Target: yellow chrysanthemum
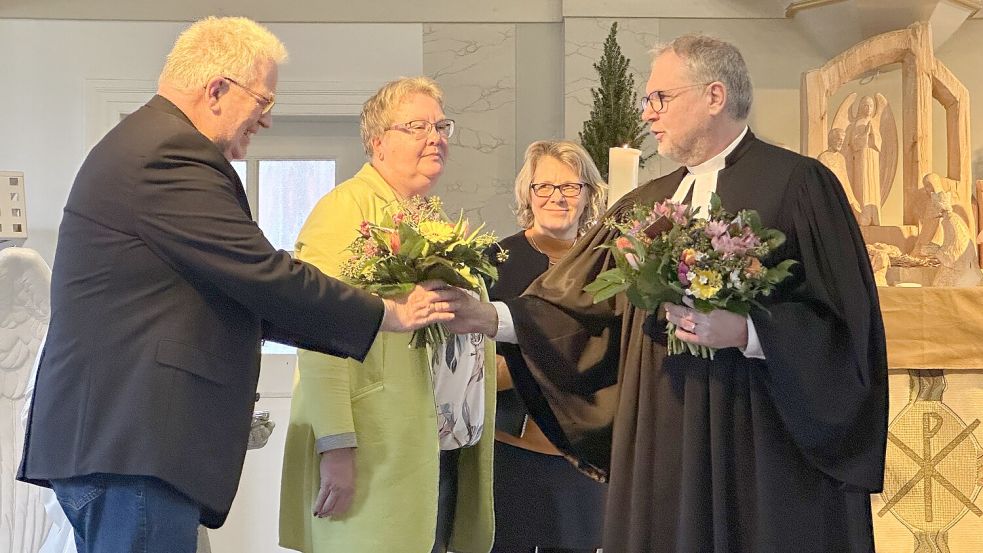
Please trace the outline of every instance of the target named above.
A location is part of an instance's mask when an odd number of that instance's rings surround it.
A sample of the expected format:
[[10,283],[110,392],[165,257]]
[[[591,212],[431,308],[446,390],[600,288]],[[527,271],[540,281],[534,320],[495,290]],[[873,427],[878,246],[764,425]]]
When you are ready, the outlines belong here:
[[421,235],[427,240],[433,243],[442,243],[451,241],[454,237],[454,227],[448,223],[437,221],[425,221],[420,223],[418,229]]
[[691,280],[690,289],[696,298],[706,300],[712,298],[722,288],[722,277],[719,272],[705,269],[696,269],[691,273],[694,275]]

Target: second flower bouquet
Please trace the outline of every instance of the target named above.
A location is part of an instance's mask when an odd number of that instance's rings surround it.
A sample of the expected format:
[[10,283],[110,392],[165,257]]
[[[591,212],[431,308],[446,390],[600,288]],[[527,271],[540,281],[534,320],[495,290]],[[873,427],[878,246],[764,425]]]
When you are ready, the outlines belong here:
[[[732,215],[723,210],[718,195],[712,194],[707,218],[696,217],[698,211],[687,205],[666,200],[649,207],[637,205],[625,216],[616,220],[609,219],[603,223],[616,229],[622,234],[613,241],[602,246],[612,251],[616,267],[600,274],[584,291],[594,294],[595,304],[623,292],[635,307],[655,312],[663,302],[681,304],[689,297],[694,308],[702,312],[722,309],[747,316],[752,306],[762,307],[756,298],[768,295],[778,284],[789,276],[794,260],[785,260],[772,267],[764,267],[762,260],[784,242],[785,235],[777,230],[764,228],[754,210],[744,210]],[[675,335],[675,325],[668,323],[668,354],[686,353],[713,359],[714,349],[684,342]]]
[[[498,277],[497,270],[484,251],[497,240],[493,234],[481,232],[483,225],[471,232],[462,212],[456,223],[449,222],[444,215],[441,201],[438,197],[415,198],[393,205],[392,214],[379,224],[363,221],[359,230],[359,236],[348,248],[353,254],[341,267],[341,276],[353,284],[384,297],[406,294],[418,283],[428,280],[439,279],[450,285],[473,291],[481,290],[483,279],[493,283]],[[435,346],[445,341],[448,336],[447,330],[439,323],[414,331],[410,344],[413,347]]]

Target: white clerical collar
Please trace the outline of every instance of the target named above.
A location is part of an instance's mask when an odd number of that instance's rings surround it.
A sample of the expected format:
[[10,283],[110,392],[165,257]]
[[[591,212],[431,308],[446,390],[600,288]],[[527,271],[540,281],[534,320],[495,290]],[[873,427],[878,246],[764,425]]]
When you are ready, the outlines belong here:
[[743,130],[736,139],[717,155],[702,163],[692,167],[686,166],[689,174],[698,175],[721,171],[726,165],[726,158],[738,145],[744,138],[749,129],[746,125]]

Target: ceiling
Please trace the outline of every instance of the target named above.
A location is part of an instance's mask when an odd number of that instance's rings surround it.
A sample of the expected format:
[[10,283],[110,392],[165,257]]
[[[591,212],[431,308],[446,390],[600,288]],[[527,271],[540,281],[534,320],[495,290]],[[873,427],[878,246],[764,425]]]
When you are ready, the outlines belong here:
[[980,0],[803,0],[787,4],[786,13],[827,55],[832,56],[867,38],[886,32],[905,28],[918,21],[927,21],[931,24],[934,46],[938,48],[949,39],[964,22],[971,18],[983,17]]

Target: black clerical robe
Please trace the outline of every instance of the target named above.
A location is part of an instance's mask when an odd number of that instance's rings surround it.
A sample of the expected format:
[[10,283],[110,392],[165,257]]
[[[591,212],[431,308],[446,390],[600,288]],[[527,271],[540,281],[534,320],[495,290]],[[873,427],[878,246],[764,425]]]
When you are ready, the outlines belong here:
[[[558,265],[534,282],[522,297],[508,301],[525,363],[509,365],[517,388],[542,430],[584,471],[609,480],[604,553],[849,553],[874,551],[869,495],[882,487],[888,410],[886,348],[876,289],[863,242],[842,189],[833,174],[817,161],[757,140],[749,131],[718,174],[717,191],[726,210],[757,209],[764,225],[784,231],[788,239],[764,264],[794,258],[793,274],[751,314],[766,360],[745,358],[737,348],[721,349],[712,362],[687,355],[666,356],[664,322],[629,304],[623,294],[597,305],[583,287],[614,263],[607,250],[596,248],[616,236],[613,231],[598,224]],[[683,168],[627,194],[608,214],[620,212],[637,202],[649,205],[672,195],[686,172]]]

